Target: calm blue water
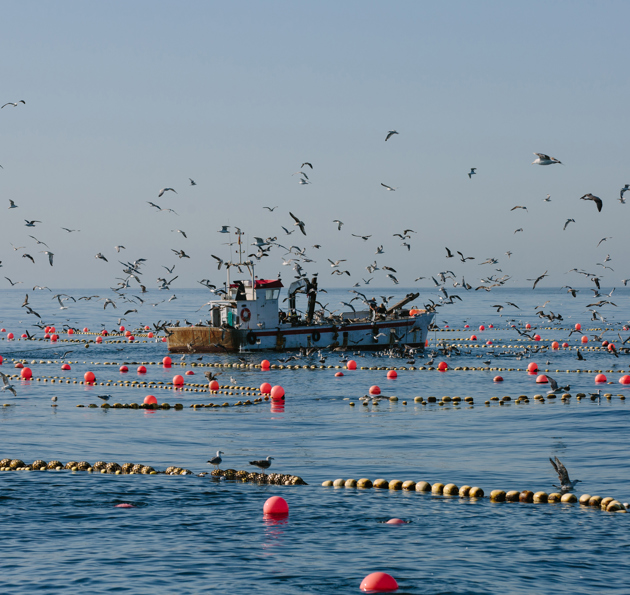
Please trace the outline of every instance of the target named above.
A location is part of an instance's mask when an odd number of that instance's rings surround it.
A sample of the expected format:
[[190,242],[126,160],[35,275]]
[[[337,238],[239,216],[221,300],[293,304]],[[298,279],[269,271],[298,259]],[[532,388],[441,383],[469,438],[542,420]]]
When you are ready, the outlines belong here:
[[[285,412],[272,412],[269,405],[192,411],[189,403],[235,401],[240,398],[117,386],[106,387],[14,380],[19,397],[1,392],[0,425],[3,458],[137,462],[163,469],[172,464],[206,472],[206,460],[218,449],[225,451],[223,468],[243,469],[253,459],[274,455],[273,470],[302,476],[310,485],[289,487],[241,484],[191,476],[118,476],[68,472],[0,472],[0,550],[5,568],[0,584],[1,593],[287,593],[356,593],[363,576],[380,569],[397,578],[401,593],[629,593],[630,515],[608,514],[571,505],[496,504],[408,493],[322,488],[324,479],[363,477],[478,485],[485,489],[524,489],[552,491],[556,478],[547,457],[559,456],[579,483],[577,492],[612,496],[629,502],[630,390],[616,382],[630,367],[630,356],[584,350],[586,362],[577,362],[574,349],[516,359],[513,353],[525,344],[508,325],[514,311],[516,324],[538,323],[535,307],[552,300],[543,310],[558,312],[566,319],[553,330],[536,329],[544,339],[579,343],[567,330],[579,321],[585,329],[605,327],[590,321],[585,299],[574,300],[561,291],[503,290],[481,295],[467,292],[463,303],[439,310],[435,321],[463,331],[432,333],[429,352],[440,339],[459,344],[481,324],[498,327],[478,334],[477,345],[492,339],[493,347],[464,348],[467,352],[447,359],[449,366],[483,367],[489,357],[492,367],[523,368],[532,360],[575,393],[595,390],[594,374],[575,370],[606,370],[613,399],[591,400],[483,406],[491,396],[546,393],[525,371],[400,371],[397,380],[387,380],[385,370],[358,370],[336,379],[333,370],[288,370],[224,369],[220,383],[258,386],[263,380],[286,387]],[[76,344],[2,340],[3,372],[13,373],[11,357],[25,358],[36,377],[66,376],[80,380],[86,370],[94,371],[99,381],[120,380],[119,368],[102,363],[158,362],[166,353],[165,343],[91,345],[88,349]],[[47,291],[30,295],[31,305],[49,323],[114,329],[122,309],[102,311],[102,302],[81,302],[61,312]],[[199,320],[197,309],[210,298],[203,290],[178,291],[174,302],[140,308],[123,322],[128,328],[168,319]],[[183,402],[184,411],[102,410],[75,407],[95,402],[106,391],[118,402],[139,402],[152,391],[160,402]],[[2,291],[1,326],[18,335],[34,321],[21,307],[23,291]],[[616,342],[628,315],[628,292],[617,290],[613,300],[619,307],[604,311]],[[283,495],[291,505],[290,517],[281,522],[264,520],[261,506],[270,495]],[[413,402],[413,396],[473,396],[475,406],[422,406]],[[374,383],[401,400],[362,407],[358,400]],[[409,366],[405,360],[366,355],[351,356],[362,366]],[[168,382],[186,366],[169,369],[149,365],[145,379]],[[73,371],[64,374],[53,354],[68,350]],[[522,310],[506,307],[501,318],[490,306],[514,301]],[[236,356],[203,356],[203,362],[237,362]],[[348,293],[336,289],[323,302],[347,301]],[[381,522],[397,516],[413,522],[389,527]],[[121,501],[136,504],[134,509],[114,509]],[[325,365],[339,364],[340,354],[331,354]],[[262,356],[243,354],[245,361],[259,362]],[[318,355],[299,363],[319,365]],[[425,290],[417,304],[436,295]],[[416,359],[415,366],[427,365],[428,356]],[[501,385],[491,380],[499,373],[506,379]],[[191,380],[202,382],[202,369]],[[136,380],[135,365],[127,377]],[[278,354],[266,353],[273,363]]]

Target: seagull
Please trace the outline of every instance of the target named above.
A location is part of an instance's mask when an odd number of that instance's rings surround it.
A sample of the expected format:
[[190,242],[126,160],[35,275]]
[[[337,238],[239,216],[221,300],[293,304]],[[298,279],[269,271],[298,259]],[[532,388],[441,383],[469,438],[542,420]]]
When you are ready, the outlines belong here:
[[601,212],[603,204],[602,200],[598,197],[590,193],[584,195],[579,199],[585,200],[589,200],[594,201],[597,207],[598,212]]
[[0,390],[7,390],[13,393],[14,396],[18,396],[17,395],[15,388],[11,385],[7,376],[1,372],[0,373],[0,377],[2,378],[3,384],[3,385]]
[[523,232],[524,230],[523,228],[519,228],[515,230],[514,233],[515,235],[518,232]]
[[599,247],[599,245],[603,242],[608,240],[606,239],[612,239],[612,237],[605,237],[603,238],[598,242],[597,247]]
[[160,197],[167,191],[172,191],[177,194],[177,192],[172,188],[164,188],[159,191],[158,197]]
[[272,212],[277,208],[279,207],[277,206],[271,207],[265,206],[262,208],[269,210],[271,212]]
[[23,100],[19,100],[19,101],[14,103],[12,102],[5,103],[4,105],[0,107],[0,109],[1,109],[8,105],[13,105],[11,106],[17,107],[19,103],[21,103],[25,105],[25,101]]
[[275,459],[269,455],[266,459],[261,460],[257,460],[249,462],[249,464],[257,467],[263,470],[263,474],[264,474],[264,470],[268,469],[271,465],[271,460]]
[[338,225],[338,230],[340,231],[342,226],[345,224],[342,221],[338,220],[333,220],[333,223],[337,223]]
[[626,204],[626,202],[623,195],[626,191],[630,190],[630,186],[629,184],[625,184],[625,185],[620,191],[620,198],[617,200],[619,200],[621,204]]
[[447,254],[446,258],[453,258],[454,256],[454,255],[448,247],[445,247]]
[[191,178],[189,178],[190,182],[190,186],[195,186],[198,184]]
[[557,457],[553,457],[555,458],[555,463],[551,458],[549,459],[552,465],[556,471],[558,475],[560,482],[560,486],[553,485],[553,487],[559,488],[561,491],[563,493],[571,491],[580,480],[571,481],[567,470],[565,467]]
[[95,256],[95,258],[105,260],[103,261],[108,262],[107,258],[99,252]]
[[218,469],[222,461],[222,459],[220,455],[225,454],[221,451],[217,451],[216,456],[207,461],[207,463],[212,464],[215,468],[215,470]]
[[23,283],[22,281],[14,282],[9,278],[7,277],[3,277],[8,280],[12,287],[18,284]]
[[391,187],[383,183],[380,184],[389,191],[395,191],[396,189],[397,188]]
[[345,259],[341,259],[336,261],[333,261],[330,259],[327,260],[331,263],[331,267],[338,267],[341,262],[345,262],[346,261]]
[[40,253],[44,253],[44,254],[48,255],[50,266],[53,266],[53,259],[54,255],[52,252],[48,251],[40,251]]
[[68,232],[69,233],[76,232],[80,232],[80,230],[69,229],[64,227],[60,228]]
[[521,206],[517,205],[510,210],[513,211],[517,209],[522,209],[527,211],[527,207],[523,206]]
[[96,394],[97,398],[103,399],[101,400],[108,401],[111,397],[111,395],[97,395]]
[[35,223],[40,223],[41,221],[34,220],[30,221],[29,220],[25,220],[25,226],[30,227],[35,227]]
[[546,270],[543,274],[535,279],[526,279],[529,281],[534,281],[534,284],[532,289],[536,289],[535,288],[539,281],[540,281],[548,275]]
[[562,162],[555,158],[549,156],[545,154],[533,152],[537,155],[537,159],[532,162],[532,164],[547,165],[554,164],[559,163],[557,164],[562,164]]
[[27,258],[31,260],[33,264],[35,263],[34,258],[29,254],[26,253],[22,255],[23,258]]
[[217,233],[230,233],[229,230],[230,226],[226,225],[222,225],[222,229],[217,231],[219,232]]
[[570,218],[568,219],[567,219],[564,225],[563,230],[563,231],[567,229],[568,224],[572,222],[575,223],[575,220],[571,218]]
[[561,387],[557,384],[556,380],[552,378],[548,375],[546,375],[552,390],[548,391],[547,395],[548,394],[556,394],[570,390],[570,386],[569,385]]
[[10,204],[9,209],[18,208],[16,204],[15,204],[13,200],[9,199]]
[[177,229],[175,230],[171,230],[172,232],[176,232],[182,234],[184,238],[187,238],[187,236],[185,232],[181,230]]
[[118,253],[119,253],[121,249],[126,249],[125,247],[121,245],[117,245],[116,247],[115,245],[115,248],[117,252]]
[[547,198],[541,199],[545,202],[551,202],[551,198],[549,193],[546,197]]
[[389,130],[385,139],[385,141],[389,140],[393,135],[398,135],[399,133],[395,130],[391,130],[390,132]]
[[399,284],[399,282],[395,276],[389,273],[388,272],[387,277],[390,278],[395,284]]
[[190,258],[190,256],[186,254],[185,254],[184,250],[176,251],[178,250],[171,249],[180,259],[183,258]]
[[289,215],[293,218],[295,222],[294,225],[299,227],[300,231],[305,235],[306,235],[305,228],[305,223],[302,221],[300,219],[290,212],[289,211]]
[[478,168],[471,168],[470,172],[467,174],[469,178],[470,180],[474,174],[475,176],[476,174],[476,169]]
[[303,168],[306,165],[308,165],[312,170],[313,168],[312,164],[308,162],[305,162],[299,167]]

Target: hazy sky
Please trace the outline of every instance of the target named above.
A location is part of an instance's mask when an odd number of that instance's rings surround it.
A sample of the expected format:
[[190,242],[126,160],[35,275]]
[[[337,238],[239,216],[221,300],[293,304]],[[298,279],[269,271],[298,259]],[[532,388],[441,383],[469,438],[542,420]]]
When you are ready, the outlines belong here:
[[[215,233],[223,225],[240,226],[247,238],[276,236],[283,246],[308,246],[307,272],[320,271],[321,285],[349,285],[374,276],[373,285],[391,285],[383,270],[371,275],[364,268],[373,261],[395,268],[402,286],[449,269],[474,285],[486,275],[513,275],[510,284],[521,285],[548,269],[551,275],[540,286],[584,285],[583,276],[563,273],[574,267],[605,273],[604,284],[611,287],[630,275],[628,226],[630,206],[618,203],[619,188],[630,182],[628,124],[630,93],[626,24],[630,21],[628,2],[315,2],[151,2],[62,2],[4,3],[0,31],[2,50],[1,103],[25,100],[26,104],[0,109],[0,257],[3,277],[54,287],[110,286],[122,275],[118,260],[146,258],[144,284],[154,289],[156,277],[171,276],[160,266],[176,264],[174,288],[191,286],[204,277],[220,285],[225,280],[210,255],[229,258],[228,235]],[[259,277],[294,276],[289,266],[282,266],[283,249],[277,248],[257,267]],[[564,165],[534,166],[534,150],[556,156]],[[300,185],[295,174],[304,160],[313,163],[309,185]],[[331,276],[328,260],[347,259],[341,266],[353,275]],[[445,258],[445,246],[477,259],[465,263]],[[56,258],[51,269],[41,248],[29,235],[47,243]],[[590,192],[604,199],[603,211],[578,197]],[[392,234],[413,228],[410,251]],[[289,210],[306,222],[306,238],[294,227]],[[184,249],[192,258],[179,260],[170,249]],[[156,212],[147,200],[179,213]],[[477,264],[490,257],[499,258],[498,266]],[[599,266],[610,253],[612,272]],[[24,227],[24,219],[41,220],[35,228]],[[163,186],[177,190],[157,198]],[[388,129],[400,133],[384,143]],[[113,246],[121,244],[127,248],[117,256]],[[288,238],[281,226],[297,230]],[[110,263],[93,258],[100,251]],[[339,232],[333,218],[346,223]],[[351,234],[373,236],[365,242]],[[567,217],[576,220],[563,232]],[[9,198],[19,206],[8,211]],[[272,214],[261,207],[279,206]],[[380,183],[398,188],[389,193]],[[373,254],[383,244],[384,256]],[[20,256],[26,251],[37,263]]]

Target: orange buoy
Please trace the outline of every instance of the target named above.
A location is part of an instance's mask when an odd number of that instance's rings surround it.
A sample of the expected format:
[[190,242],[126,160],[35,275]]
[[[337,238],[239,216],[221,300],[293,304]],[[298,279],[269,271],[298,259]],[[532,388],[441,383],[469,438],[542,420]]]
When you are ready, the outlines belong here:
[[219,390],[220,386],[218,382],[219,381],[213,380],[209,383],[209,390],[213,390],[214,391]]
[[180,386],[184,385],[184,380],[182,376],[180,375],[175,375],[172,381],[173,385],[178,386]]
[[141,374],[145,374],[147,371],[146,367],[143,365],[141,365],[137,368],[137,372]]
[[164,367],[171,367],[172,363],[171,357],[165,356],[162,362]]
[[581,337],[581,342],[584,344],[588,343],[588,339],[586,335],[585,335]]
[[537,365],[535,362],[530,362],[527,368],[529,372],[535,372],[538,370],[538,366]]
[[279,496],[273,496],[266,500],[263,507],[263,513],[271,515],[285,515],[289,513],[289,506],[286,500]]
[[61,368],[62,370],[67,371],[71,370],[71,366],[68,364],[66,363],[61,366]]
[[128,330],[126,330],[124,334],[127,337],[131,336],[131,332]]
[[271,384],[267,382],[265,382],[261,384],[260,388],[260,392],[264,394],[269,394],[271,391]]
[[379,386],[375,385],[374,385],[370,387],[369,392],[370,395],[379,395],[381,394],[381,390]]
[[26,379],[31,379],[32,377],[32,373],[31,369],[27,367],[23,367],[21,370],[20,374],[21,378]]
[[545,375],[541,374],[542,375],[538,375],[536,379],[536,383],[548,383],[548,379]]
[[282,386],[278,385],[272,387],[270,393],[272,400],[280,400],[284,397],[285,393],[285,392]]
[[90,371],[89,371],[84,374],[84,381],[88,383],[94,383],[96,379],[94,373]]
[[261,361],[261,369],[266,370],[268,370],[270,367],[270,363],[267,359]]
[[149,395],[144,398],[144,404],[157,404],[157,398],[153,395]]
[[495,376],[493,380],[495,381],[493,382],[501,382],[505,379],[499,375],[500,376]]
[[558,342],[557,341],[553,341],[551,345],[551,348],[554,350],[558,350],[560,346]]
[[149,332],[147,336],[149,338],[153,338],[154,336],[155,335],[151,332]]
[[194,375],[194,371],[190,370],[189,370],[185,372],[185,375]]
[[356,370],[357,366],[357,364],[355,360],[349,360],[346,365],[346,368],[349,370]]
[[595,383],[603,383],[607,382],[607,377],[603,374],[597,374],[594,379]]
[[360,585],[360,590],[370,592],[391,592],[398,589],[398,584],[392,576],[383,572],[374,572],[364,578]]
[[609,343],[608,342],[607,340],[604,340],[601,345],[603,346],[601,347],[607,347]]
[[607,347],[609,351],[614,351],[616,348],[615,344],[613,343],[609,343]]
[[126,365],[122,365],[119,369],[120,372],[123,373],[127,373],[128,371],[128,367]]
[[447,363],[442,361],[438,364],[437,369],[440,371],[445,371],[448,369],[448,365]]
[[394,370],[390,370],[389,372],[388,370],[387,377],[389,379],[396,379],[397,377],[398,376],[396,371]]
[[576,323],[574,327],[576,331],[577,330],[580,331],[581,329],[582,328],[580,323]]

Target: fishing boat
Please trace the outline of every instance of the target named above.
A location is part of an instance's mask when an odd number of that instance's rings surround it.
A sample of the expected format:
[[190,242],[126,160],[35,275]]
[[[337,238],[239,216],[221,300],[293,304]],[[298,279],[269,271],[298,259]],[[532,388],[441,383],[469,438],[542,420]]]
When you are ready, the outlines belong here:
[[[210,301],[210,318],[207,325],[185,326],[172,326],[167,328],[168,351],[175,353],[200,353],[274,350],[281,351],[315,347],[340,350],[349,349],[383,349],[397,345],[423,349],[434,314],[423,309],[409,308],[409,304],[419,297],[419,293],[411,293],[394,305],[386,308],[367,299],[363,299],[367,309],[331,314],[322,309],[317,310],[317,275],[311,279],[301,278],[291,284],[288,290],[286,310],[281,309],[279,300],[283,284],[280,279],[256,279],[252,261],[238,264],[239,270],[248,269],[251,278],[230,281],[230,267],[228,267],[228,281],[220,299]],[[307,296],[306,312],[300,312],[295,305],[299,293]]]

